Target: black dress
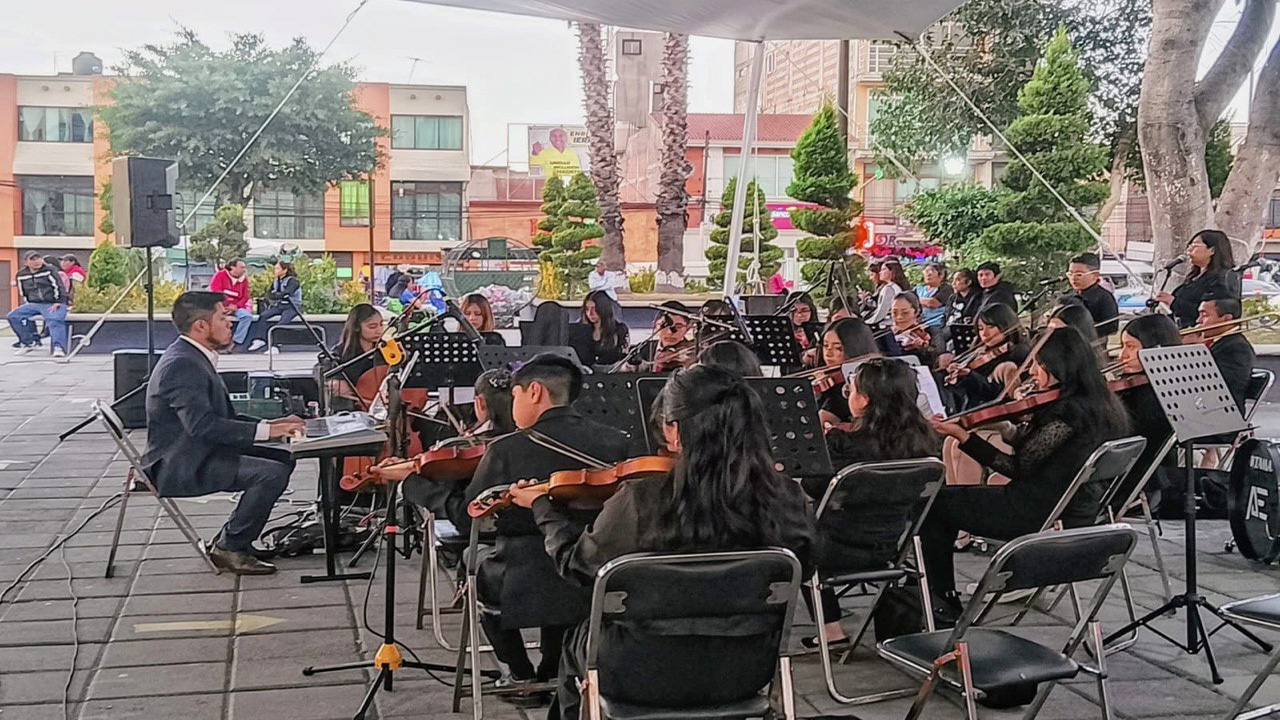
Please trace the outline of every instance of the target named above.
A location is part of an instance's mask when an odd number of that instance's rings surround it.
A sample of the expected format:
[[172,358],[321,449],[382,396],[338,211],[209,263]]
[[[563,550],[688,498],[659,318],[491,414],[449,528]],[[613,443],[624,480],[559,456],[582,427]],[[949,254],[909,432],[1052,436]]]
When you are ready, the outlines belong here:
[[1185,282],[1173,291],[1173,301],[1170,306],[1172,312],[1180,328],[1191,327],[1197,323],[1199,307],[1206,295],[1218,297],[1227,296],[1239,299],[1240,295],[1238,291],[1233,291],[1227,277],[1226,271],[1218,271],[1202,273],[1196,277]]

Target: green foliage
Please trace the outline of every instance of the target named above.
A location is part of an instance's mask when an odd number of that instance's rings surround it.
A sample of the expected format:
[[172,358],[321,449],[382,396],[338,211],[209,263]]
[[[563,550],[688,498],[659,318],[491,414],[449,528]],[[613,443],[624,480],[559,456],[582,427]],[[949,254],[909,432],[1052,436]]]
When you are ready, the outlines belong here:
[[229,204],[218,208],[212,221],[190,237],[189,256],[195,260],[212,264],[219,267],[231,259],[244,258],[250,247],[244,236],[248,229],[244,219],[244,209],[242,205]]
[[[325,314],[344,313],[357,304],[368,301],[368,295],[362,284],[356,279],[338,280],[336,261],[328,253],[317,259],[302,254],[295,258],[294,263],[302,290],[303,312]],[[265,297],[274,279],[274,273],[269,268],[263,271],[251,272],[249,276],[249,293],[254,298]]]
[[103,218],[99,225],[99,230],[104,234],[110,236],[114,234],[113,204],[113,186],[112,182],[109,178],[101,186],[98,197],[98,202],[99,206],[104,212]]
[[[104,290],[111,287],[122,288],[130,282],[133,276],[127,274],[126,267],[127,261],[125,256],[126,251],[118,246],[113,242],[105,242],[97,245],[90,255],[89,262],[87,283],[89,287]],[[81,293],[77,292],[77,305],[79,305]]]
[[631,292],[639,294],[644,294],[653,293],[656,288],[656,268],[649,265],[638,270],[629,272],[627,278]]
[[[96,110],[107,126],[112,153],[178,158],[183,186],[203,189],[218,180],[226,164],[258,129],[297,80],[315,62],[318,53],[300,38],[282,48],[271,48],[262,35],[234,34],[227,50],[217,51],[204,44],[191,29],[181,28],[170,45],[148,45],[126,52],[122,66],[116,69],[122,79],[111,89],[111,101]],[[386,134],[368,114],[354,107],[356,68],[346,63],[313,69],[298,90],[218,188],[220,199],[241,202],[250,183],[270,183],[272,188],[314,195],[340,180],[363,177],[383,161],[375,140]]]
[[580,173],[573,176],[566,187],[558,178],[550,178],[545,186],[542,210],[547,216],[539,225],[540,232],[534,238],[535,245],[544,249],[539,258],[558,277],[553,281],[547,279],[544,272],[543,287],[540,292],[555,292],[556,299],[572,299],[585,292],[586,279],[592,269],[589,263],[602,255],[602,249],[597,245],[584,246],[584,242],[601,238],[605,235],[604,227],[597,222],[600,212],[595,186],[587,175]]
[[[737,283],[745,283],[747,272],[755,259],[757,235],[759,240],[759,276],[765,279],[777,271],[783,251],[770,243],[779,235],[772,222],[770,209],[766,205],[766,196],[753,180],[747,184],[742,230],[739,247]],[[737,177],[729,179],[721,197],[722,211],[715,216],[714,221],[717,226],[708,236],[711,242],[704,254],[709,261],[708,284],[713,287],[723,287],[727,265],[728,245],[730,239],[734,198],[737,187]]]
[[[122,293],[124,289],[123,285],[90,286],[77,288],[74,307],[76,312],[89,313],[99,313],[107,311]],[[155,307],[157,311],[171,309],[175,300],[185,289],[182,283],[174,281],[156,281],[154,292]],[[120,313],[140,313],[146,311],[146,295],[143,287],[139,285],[132,287],[114,311]]]
[[955,250],[975,239],[988,227],[999,221],[1001,208],[1000,192],[974,184],[964,183],[940,187],[918,193],[899,211],[901,215],[911,221],[930,241],[950,250]]
[[1234,163],[1234,156],[1232,152],[1230,119],[1225,117],[1216,122],[1210,129],[1206,140],[1205,159],[1211,194],[1212,198],[1217,199],[1221,193]]
[[836,111],[828,98],[814,116],[810,125],[800,137],[791,155],[795,162],[794,179],[787,189],[787,195],[796,199],[842,210],[851,206],[850,191],[856,184],[856,178],[849,170],[847,142],[840,132],[837,122]]
[[697,278],[685,278],[684,290],[688,294],[705,294],[710,291],[707,283]]
[[337,297],[341,312],[346,312],[357,305],[369,301],[368,291],[360,280],[354,278],[339,281]]

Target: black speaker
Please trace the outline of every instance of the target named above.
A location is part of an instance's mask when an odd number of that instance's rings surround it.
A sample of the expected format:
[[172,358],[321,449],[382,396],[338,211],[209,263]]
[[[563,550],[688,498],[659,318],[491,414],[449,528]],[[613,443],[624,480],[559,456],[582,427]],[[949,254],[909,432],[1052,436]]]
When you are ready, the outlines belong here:
[[[117,401],[141,385],[148,374],[147,353],[145,349],[128,349],[113,351],[114,375],[114,397]],[[127,400],[114,405],[116,411],[126,429],[145,428],[147,419],[145,404],[145,389],[136,393]],[[155,354],[157,362],[162,353],[158,351]]]
[[121,157],[113,160],[113,196],[112,213],[118,244],[134,247],[174,247],[180,242],[174,206],[178,169],[177,161],[172,160],[138,157]]

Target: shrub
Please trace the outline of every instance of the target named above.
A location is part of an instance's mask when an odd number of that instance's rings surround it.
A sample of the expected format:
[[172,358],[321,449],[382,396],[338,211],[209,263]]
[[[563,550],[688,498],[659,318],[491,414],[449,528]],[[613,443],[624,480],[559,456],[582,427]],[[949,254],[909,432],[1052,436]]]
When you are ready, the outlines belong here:
[[656,269],[653,267],[644,267],[639,270],[628,273],[628,282],[631,292],[639,294],[654,293],[656,286]]

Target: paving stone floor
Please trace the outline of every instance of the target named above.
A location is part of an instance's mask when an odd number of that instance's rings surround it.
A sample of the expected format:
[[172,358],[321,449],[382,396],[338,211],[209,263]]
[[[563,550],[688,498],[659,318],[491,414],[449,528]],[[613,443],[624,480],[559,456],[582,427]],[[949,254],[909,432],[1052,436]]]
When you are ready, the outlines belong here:
[[[100,427],[91,426],[60,445],[56,435],[87,415],[91,400],[110,396],[110,357],[83,356],[68,364],[13,356],[6,346],[0,353],[0,589],[8,585],[63,534],[88,521],[83,530],[43,563],[0,604],[0,720],[179,718],[183,720],[321,720],[351,717],[371,676],[361,669],[305,678],[303,666],[368,660],[380,641],[364,625],[366,582],[301,585],[300,576],[322,569],[321,556],[282,560],[277,576],[241,579],[210,574],[155,503],[135,498],[128,509],[114,578],[102,577],[116,509],[88,518],[121,487],[126,465]],[[1121,718],[1220,718],[1266,658],[1227,629],[1214,638],[1225,683],[1211,685],[1203,656],[1186,656],[1145,631],[1134,649],[1109,658],[1115,712]],[[1199,529],[1201,581],[1211,601],[1222,602],[1280,590],[1278,573],[1222,551],[1229,532],[1225,522],[1209,522]],[[451,718],[449,687],[422,671],[399,672],[394,692],[378,696],[377,718]],[[815,655],[798,658],[795,668],[799,714],[877,719],[902,717],[906,700],[846,709],[829,700]],[[450,663],[453,655],[437,647],[430,632],[412,629],[419,560],[401,564],[396,606],[401,638],[426,661]],[[850,693],[907,686],[910,680],[864,650],[838,670],[840,684]],[[1083,679],[1055,690],[1040,716],[1049,720],[1097,716],[1093,684]],[[1151,547],[1143,543],[1130,567],[1139,606],[1153,608],[1162,600]],[[180,501],[184,512],[210,537],[232,507],[228,496]],[[280,515],[305,505],[314,496],[315,462],[302,462]],[[1166,523],[1161,547],[1180,586],[1181,526]],[[523,709],[488,698],[484,715],[494,718],[543,718],[544,709]],[[1036,637],[1060,637],[1066,632],[1057,617],[1035,614],[1024,631]],[[368,595],[368,626],[381,629],[384,585],[380,574]],[[961,718],[964,713],[948,694],[939,694],[926,711],[927,718]],[[961,555],[958,570],[971,579],[980,572],[985,557]],[[1280,680],[1272,679],[1258,696],[1258,703],[1280,702]],[[265,367],[265,357],[226,357],[227,367]],[[1103,614],[1112,628],[1125,615],[1117,597]],[[1280,428],[1280,415],[1268,407],[1261,413],[1264,427]],[[443,633],[452,641],[458,633],[457,615],[445,616]],[[984,718],[1013,718],[1020,713],[982,709]],[[1181,630],[1179,618],[1160,621],[1170,633]],[[285,356],[286,365],[309,362],[307,356]],[[371,568],[373,557],[365,557],[360,569]],[[863,600],[849,605],[855,618]]]

